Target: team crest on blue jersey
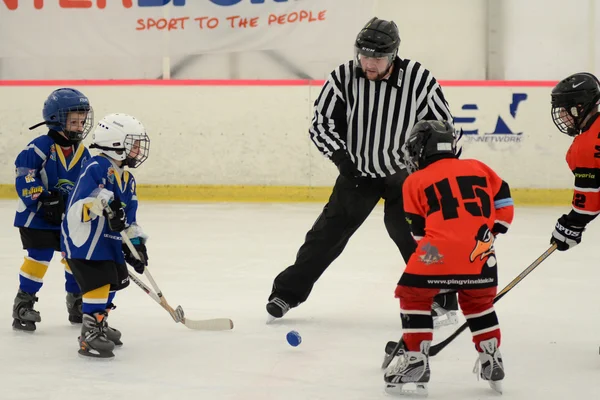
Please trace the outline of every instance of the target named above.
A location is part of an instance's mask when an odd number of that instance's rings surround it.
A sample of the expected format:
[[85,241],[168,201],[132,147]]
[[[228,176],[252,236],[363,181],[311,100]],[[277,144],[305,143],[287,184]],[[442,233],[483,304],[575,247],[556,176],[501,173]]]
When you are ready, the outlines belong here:
[[68,195],[74,188],[75,184],[74,182],[67,179],[58,179],[58,181],[55,187],[58,191],[65,195]]
[[30,169],[25,177],[25,182],[27,183],[31,183],[35,181],[36,170],[32,169]]
[[107,172],[108,177],[108,181],[112,184],[114,184],[115,180],[115,173],[114,168],[110,167]]
[[56,152],[55,145],[52,145],[50,148],[50,159],[54,161],[56,161]]

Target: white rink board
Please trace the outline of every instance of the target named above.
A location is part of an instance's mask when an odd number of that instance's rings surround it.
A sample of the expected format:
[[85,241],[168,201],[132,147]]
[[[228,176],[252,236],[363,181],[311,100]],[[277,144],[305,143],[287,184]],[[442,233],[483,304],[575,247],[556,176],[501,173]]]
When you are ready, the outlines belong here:
[[[76,86],[90,98],[98,119],[110,112],[130,113],[140,119],[145,125],[151,138],[150,158],[136,174],[138,181],[149,184],[331,186],[336,175],[335,167],[319,153],[308,137],[308,129],[312,116],[312,105],[320,90],[320,86],[128,86]],[[477,130],[477,134],[466,135],[463,143],[465,157],[477,158],[487,163],[515,188],[571,188],[572,178],[564,159],[570,140],[555,128],[550,117],[550,87],[504,87],[444,86],[452,113],[459,119],[457,125],[467,130]],[[0,184],[13,184],[13,162],[19,151],[38,134],[44,134],[42,127],[33,133],[26,128],[40,121],[43,102],[54,86],[0,86],[0,138]],[[500,118],[512,134],[499,134],[496,125]],[[475,118],[475,122],[460,122],[461,118]]]

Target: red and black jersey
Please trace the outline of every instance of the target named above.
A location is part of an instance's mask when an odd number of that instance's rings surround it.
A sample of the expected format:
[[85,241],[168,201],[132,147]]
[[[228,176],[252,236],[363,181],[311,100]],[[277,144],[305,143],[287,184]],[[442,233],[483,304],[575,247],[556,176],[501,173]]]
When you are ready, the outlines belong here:
[[[495,269],[493,273],[487,274],[493,280],[476,278],[484,273],[483,269],[491,257],[495,268],[494,241],[495,235],[506,232],[513,218],[514,209],[509,187],[494,171],[482,162],[470,159],[464,160],[450,158],[440,160],[410,175],[405,182],[403,187],[404,209],[414,237],[419,242],[417,250],[411,257],[404,273],[401,283],[409,286],[428,287],[488,287],[497,284]],[[453,281],[465,280],[465,283],[447,284],[449,275]]]
[[572,210],[568,217],[573,222],[584,226],[596,217],[600,212],[600,118],[596,118],[588,130],[575,137],[566,155],[566,160],[575,177],[574,188],[574,193],[572,203]]

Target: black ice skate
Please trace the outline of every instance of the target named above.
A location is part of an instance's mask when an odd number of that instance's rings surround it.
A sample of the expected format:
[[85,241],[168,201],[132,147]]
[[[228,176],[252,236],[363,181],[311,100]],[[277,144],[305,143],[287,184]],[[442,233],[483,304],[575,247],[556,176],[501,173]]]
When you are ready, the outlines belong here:
[[384,375],[384,380],[386,384],[385,390],[388,394],[424,396],[428,396],[428,383],[430,379],[429,357],[428,352],[432,341],[423,341],[419,352],[400,350],[396,364],[389,367]]
[[269,315],[267,321],[269,323],[276,319],[281,318],[291,309],[290,305],[279,297],[274,297],[266,304],[266,309]]
[[86,357],[104,359],[109,359],[114,357],[113,351],[115,347],[114,343],[108,339],[105,331],[106,323],[105,321],[106,315],[103,311],[92,315],[83,313],[81,335],[79,338],[79,354]]
[[12,325],[14,330],[18,330],[32,332],[36,330],[35,322],[41,322],[41,317],[39,312],[34,309],[34,303],[38,301],[38,299],[34,294],[30,294],[19,290],[14,300],[14,303],[12,316],[14,320]]
[[82,295],[79,293],[67,293],[66,298],[66,304],[68,313],[68,317],[69,321],[73,324],[78,324],[82,323]]
[[483,380],[488,381],[491,388],[500,393],[502,393],[502,381],[505,376],[502,357],[498,347],[498,342],[496,338],[493,338],[482,342],[479,344],[483,351],[479,353],[479,357],[475,365],[473,372],[479,375]]

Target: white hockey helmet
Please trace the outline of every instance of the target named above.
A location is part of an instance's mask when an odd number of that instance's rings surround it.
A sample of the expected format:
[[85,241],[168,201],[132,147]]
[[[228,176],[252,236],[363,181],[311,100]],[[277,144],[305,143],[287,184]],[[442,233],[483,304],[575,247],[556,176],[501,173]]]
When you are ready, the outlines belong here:
[[145,129],[141,122],[134,117],[126,114],[109,114],[99,121],[93,133],[93,139],[90,148],[96,148],[101,150],[103,154],[116,160],[123,161],[125,165],[131,168],[135,168],[142,164],[148,157],[150,141]]

